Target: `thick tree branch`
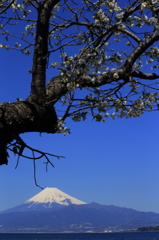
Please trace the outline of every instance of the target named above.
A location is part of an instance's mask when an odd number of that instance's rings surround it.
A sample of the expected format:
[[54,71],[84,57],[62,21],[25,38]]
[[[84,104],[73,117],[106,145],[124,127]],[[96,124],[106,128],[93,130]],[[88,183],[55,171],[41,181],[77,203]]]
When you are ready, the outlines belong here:
[[121,32],[126,34],[126,35],[130,37],[138,43],[140,43],[142,40],[137,36],[131,32],[125,29],[120,29]]
[[129,73],[135,61],[154,43],[157,41],[159,41],[159,34],[158,36],[155,32],[150,38],[143,42],[140,42],[138,46],[139,47],[136,47],[132,53],[128,56],[126,61],[124,65],[124,69],[125,67]]
[[64,95],[68,92],[68,90],[66,86],[66,84],[64,84],[61,80],[60,76],[57,76],[53,78],[48,82],[48,86],[46,88],[47,104],[49,105],[53,105]]
[[48,53],[48,42],[49,26],[49,22],[51,14],[51,12],[53,8],[59,1],[60,0],[49,0],[39,3],[38,13],[38,16],[36,32],[36,36],[33,61],[32,74],[31,94],[29,98],[29,101],[37,102],[41,104],[45,103],[46,95],[45,88],[46,72],[46,68]]
[[157,79],[159,78],[159,75],[158,75],[154,73],[146,73],[139,71],[132,71],[132,73],[130,74],[132,77],[136,77],[142,79],[152,80]]
[[12,141],[15,137],[22,133],[31,132],[40,132],[55,133],[57,125],[57,117],[54,108],[48,107],[50,108],[41,108],[37,105],[26,101],[22,102],[8,103],[2,105],[0,108],[0,144],[0,165],[5,163],[6,165],[7,163],[7,158],[6,145]]
[[[80,87],[84,88],[85,87],[91,87],[89,88],[99,87],[103,85],[112,83],[117,81],[117,79],[114,78],[114,74],[117,73],[119,77],[118,77],[118,82],[120,79],[124,79],[124,73],[122,69],[117,69],[119,70],[114,70],[110,71],[107,75],[84,75],[80,77]],[[64,95],[68,92],[69,92],[68,87],[67,89],[66,84],[63,83],[60,76],[56,76],[50,80],[46,89],[47,97],[48,104],[54,104]],[[72,80],[76,86],[76,78]],[[95,82],[92,82],[92,79],[95,78]],[[78,77],[77,78],[78,80]]]

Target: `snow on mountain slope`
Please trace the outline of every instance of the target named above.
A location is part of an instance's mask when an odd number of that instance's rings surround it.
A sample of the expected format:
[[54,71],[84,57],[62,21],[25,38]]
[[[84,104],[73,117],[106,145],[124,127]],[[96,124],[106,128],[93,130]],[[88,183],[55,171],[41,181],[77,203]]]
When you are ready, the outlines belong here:
[[63,192],[56,188],[46,188],[38,194],[29,199],[23,203],[14,207],[1,212],[0,213],[1,214],[5,213],[18,212],[24,212],[43,211],[49,211],[52,209],[57,209],[68,206],[73,204],[78,205],[86,204],[86,203],[75,198]]
[[25,202],[23,203],[28,203],[37,204],[42,203],[47,204],[58,203],[56,204],[66,205],[75,204],[77,205],[86,204],[86,203],[75,198],[63,192],[56,188],[45,188],[45,189],[33,197],[29,199]]

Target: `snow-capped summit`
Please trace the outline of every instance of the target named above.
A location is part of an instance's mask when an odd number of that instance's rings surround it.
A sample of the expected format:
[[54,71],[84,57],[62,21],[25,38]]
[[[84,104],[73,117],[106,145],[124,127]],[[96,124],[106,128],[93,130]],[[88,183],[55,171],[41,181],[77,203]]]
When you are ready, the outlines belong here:
[[17,212],[36,211],[41,211],[48,210],[52,208],[59,208],[67,206],[73,204],[77,205],[86,204],[86,203],[75,198],[67,194],[56,188],[45,188],[45,189],[41,191],[41,192],[29,199],[23,203],[13,208],[6,210],[0,213],[13,212]]
[[45,188],[45,189],[33,197],[27,200],[25,203],[30,203],[34,204],[41,203],[46,203],[50,204],[55,203],[64,205],[77,204],[75,205],[85,204],[85,202],[79,200],[67,194],[56,188]]

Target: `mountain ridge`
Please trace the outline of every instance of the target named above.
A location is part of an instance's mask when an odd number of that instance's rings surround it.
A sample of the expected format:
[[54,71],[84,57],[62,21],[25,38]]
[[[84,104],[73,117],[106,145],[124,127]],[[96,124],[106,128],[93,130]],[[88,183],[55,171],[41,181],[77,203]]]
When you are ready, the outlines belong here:
[[[24,203],[15,207],[2,212],[0,212],[0,232],[66,232],[109,231],[117,231],[135,229],[141,228],[147,226],[155,226],[159,225],[159,214],[151,212],[143,212],[139,211],[129,208],[123,207],[119,207],[112,205],[104,205],[97,203],[93,202],[89,204],[83,202],[68,195],[57,189],[53,188],[46,191],[43,190],[41,195],[38,194],[24,202]],[[53,189],[55,194],[52,198],[52,191]],[[74,204],[73,201],[76,203],[83,203],[81,204]],[[39,195],[41,197],[39,200]]]
[[155,226],[159,225],[159,214],[151,212],[140,212],[136,210],[118,207],[110,205],[103,205],[96,203],[92,203],[88,204],[78,205],[73,204],[68,206],[64,206],[61,208],[53,208],[50,210],[43,211],[23,212],[14,212],[4,213],[0,215],[0,232],[71,232],[104,231],[118,231],[125,230],[136,229],[147,226]]

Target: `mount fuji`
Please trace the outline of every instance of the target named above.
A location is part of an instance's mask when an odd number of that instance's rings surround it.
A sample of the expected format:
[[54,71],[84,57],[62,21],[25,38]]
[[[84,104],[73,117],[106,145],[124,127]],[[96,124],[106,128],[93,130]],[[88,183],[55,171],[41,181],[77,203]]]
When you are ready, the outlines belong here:
[[13,208],[0,212],[0,233],[3,232],[84,232],[107,231],[116,231],[134,229],[141,228],[147,226],[159,226],[159,213],[137,211],[129,208],[119,207],[111,205],[103,205],[96,203],[92,203],[88,204],[73,197],[63,192],[56,188],[46,188],[38,194],[19,205]]
[[45,189],[36,195],[29,199],[23,203],[17,206],[7,210],[0,212],[1,215],[1,213],[18,212],[39,211],[50,210],[53,208],[59,208],[73,204],[77,205],[86,204],[86,203],[75,198],[67,194],[56,188],[45,188]]

